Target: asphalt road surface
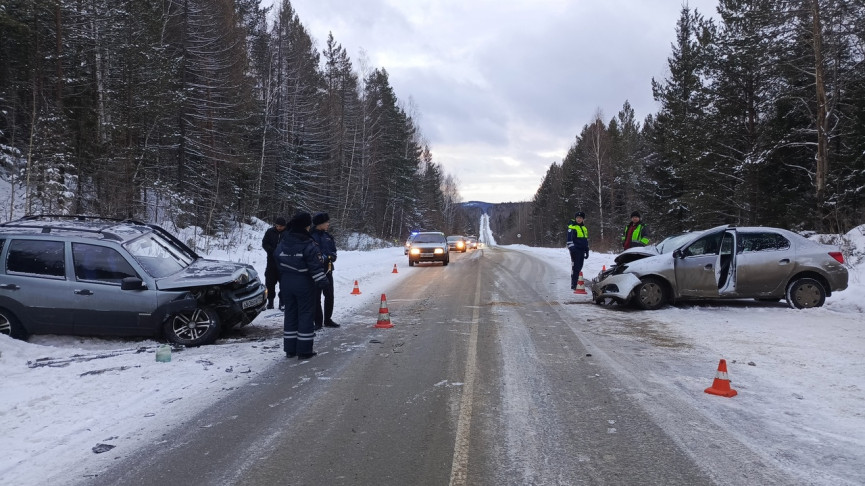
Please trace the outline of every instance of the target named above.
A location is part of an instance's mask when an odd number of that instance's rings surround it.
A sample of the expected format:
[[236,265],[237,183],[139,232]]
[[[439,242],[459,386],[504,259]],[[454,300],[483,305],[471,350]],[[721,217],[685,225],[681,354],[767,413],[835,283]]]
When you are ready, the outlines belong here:
[[550,290],[568,284],[552,278],[552,264],[509,249],[489,248],[451,256],[450,265],[416,265],[387,296],[393,329],[373,329],[364,321],[324,333],[341,333],[330,348],[318,346],[319,355],[306,363],[287,359],[235,393],[99,476],[87,478],[87,484],[278,485],[513,485],[652,484],[675,485],[728,484],[789,484],[794,482],[685,405],[642,389],[637,372],[644,349],[594,337],[585,330],[593,325],[626,325],[640,313],[613,312],[591,304],[585,299],[559,303]]

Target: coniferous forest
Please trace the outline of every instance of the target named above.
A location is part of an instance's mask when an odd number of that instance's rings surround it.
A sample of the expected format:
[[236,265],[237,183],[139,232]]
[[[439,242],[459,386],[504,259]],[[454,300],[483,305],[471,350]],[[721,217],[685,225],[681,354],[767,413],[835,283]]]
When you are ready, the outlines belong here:
[[[373,68],[362,58],[354,62],[332,35],[319,50],[288,0],[265,9],[255,0],[0,0],[0,174],[26,195],[24,201],[12,201],[0,220],[10,217],[12,205],[23,205],[27,213],[82,213],[194,224],[213,234],[255,216],[267,220],[299,210],[329,212],[342,231],[358,231],[389,240],[403,237],[413,228],[439,229],[453,233],[476,233],[476,215],[463,209],[457,183],[434,159],[411,106],[397,99],[384,67]],[[609,119],[599,110],[577,135],[564,160],[550,166],[531,203],[500,206],[494,231],[519,236],[519,243],[563,246],[566,223],[576,210],[585,211],[595,247],[613,247],[631,211],[639,210],[656,237],[723,224],[779,226],[796,230],[844,232],[864,221],[865,192],[865,0],[719,0],[717,13],[707,16],[684,5],[677,24],[665,78],[649,80],[659,110],[640,121],[628,102]]]
[[462,223],[456,181],[435,162],[410,110],[396,97],[384,68],[355,67],[345,50],[331,35],[320,53],[288,0],[277,4],[274,12],[253,0],[1,0],[0,5],[0,172],[17,187],[25,188],[27,213],[80,213],[194,224],[213,234],[254,216],[267,220],[299,210],[329,212],[342,231],[358,231],[390,240],[418,227],[457,231]]
[[768,226],[841,234],[865,221],[865,0],[719,0],[716,15],[707,16],[686,7],[682,9],[668,62],[668,77],[650,81],[660,111],[639,122],[627,101],[616,115],[606,119],[599,110],[578,135],[563,161],[549,168],[532,202],[528,227],[521,232],[536,245],[563,245],[566,222],[577,209],[586,212],[592,238],[600,247],[615,248],[632,211],[638,210],[657,239],[681,231],[709,228],[721,224]]

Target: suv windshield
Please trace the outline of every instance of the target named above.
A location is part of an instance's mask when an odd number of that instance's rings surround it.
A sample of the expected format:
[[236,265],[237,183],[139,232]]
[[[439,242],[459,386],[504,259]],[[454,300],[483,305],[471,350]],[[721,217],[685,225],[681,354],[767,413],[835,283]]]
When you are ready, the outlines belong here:
[[155,233],[148,233],[123,245],[129,252],[141,265],[147,273],[156,278],[164,277],[176,273],[190,265],[194,260],[182,249]]

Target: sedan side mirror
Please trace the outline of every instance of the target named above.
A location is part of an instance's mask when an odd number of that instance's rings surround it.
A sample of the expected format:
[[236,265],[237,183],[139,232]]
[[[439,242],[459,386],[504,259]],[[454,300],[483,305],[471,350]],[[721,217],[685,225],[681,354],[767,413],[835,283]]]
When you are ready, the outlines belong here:
[[681,249],[678,249],[673,252],[673,257],[679,259],[685,258],[684,257],[684,255]]
[[121,290],[140,290],[145,288],[143,281],[139,278],[135,277],[126,277],[121,280]]

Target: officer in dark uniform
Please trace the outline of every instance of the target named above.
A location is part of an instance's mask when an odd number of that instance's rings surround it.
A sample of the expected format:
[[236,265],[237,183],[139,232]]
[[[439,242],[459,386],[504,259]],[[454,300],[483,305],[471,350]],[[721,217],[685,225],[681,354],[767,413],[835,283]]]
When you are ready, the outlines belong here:
[[284,349],[288,358],[297,357],[302,360],[310,359],[317,354],[313,349],[315,335],[313,302],[316,288],[324,288],[328,282],[325,272],[323,259],[317,245],[309,234],[312,219],[309,213],[299,212],[290,220],[288,232],[282,238],[274,254],[279,265],[281,296],[285,304],[284,327]]
[[[333,237],[327,232],[330,224],[329,215],[325,212],[319,212],[313,216],[312,220],[313,228],[311,231],[311,235],[318,245],[325,263],[326,274],[328,279],[328,286],[318,291],[314,301],[316,306],[315,311],[315,330],[322,329],[322,326],[338,328],[340,325],[334,322],[332,318],[334,303],[334,296],[333,265],[337,258],[337,250]],[[322,292],[324,295],[324,312],[322,312],[321,299]]]
[[[265,233],[262,242],[262,247],[267,255],[267,263],[265,273],[265,284],[267,291],[267,298],[268,300],[267,309],[273,309],[276,295],[276,285],[279,279],[278,266],[274,256],[274,252],[280,240],[281,235],[286,228],[286,221],[284,217],[280,216],[275,219],[274,226],[268,229]],[[279,309],[283,310],[282,298],[279,303]]]
[[584,224],[585,213],[581,211],[575,212],[575,217],[569,221],[567,235],[567,241],[566,246],[569,251],[572,262],[571,289],[575,289],[578,284],[579,276],[583,266],[584,260],[588,258],[589,254],[588,231]]

